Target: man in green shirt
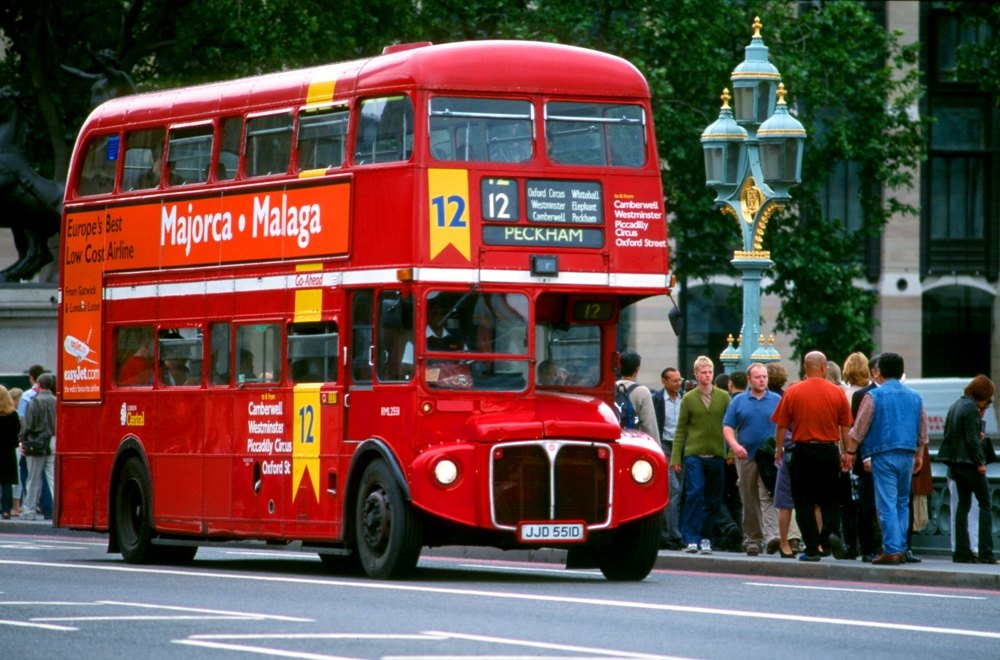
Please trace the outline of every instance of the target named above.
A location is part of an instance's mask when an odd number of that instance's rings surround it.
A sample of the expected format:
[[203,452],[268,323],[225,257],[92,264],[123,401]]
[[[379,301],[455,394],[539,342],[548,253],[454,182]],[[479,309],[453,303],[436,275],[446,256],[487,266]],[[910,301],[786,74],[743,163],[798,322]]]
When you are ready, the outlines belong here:
[[694,373],[698,386],[685,394],[682,400],[671,455],[671,468],[679,474],[683,469],[684,503],[681,515],[681,534],[688,553],[711,554],[711,537],[723,495],[726,446],[722,431],[723,418],[731,399],[729,394],[713,384],[714,366],[710,358],[700,355],[694,362]]

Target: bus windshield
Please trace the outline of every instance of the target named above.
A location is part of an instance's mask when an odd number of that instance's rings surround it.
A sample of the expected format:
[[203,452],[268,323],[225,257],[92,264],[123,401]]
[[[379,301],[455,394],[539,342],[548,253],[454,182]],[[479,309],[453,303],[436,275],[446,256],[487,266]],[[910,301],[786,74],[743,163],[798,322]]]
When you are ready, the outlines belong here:
[[450,291],[431,291],[427,298],[424,340],[428,357],[424,373],[427,384],[432,388],[455,389],[523,390],[527,386],[529,362],[528,343],[528,298],[522,293],[494,293],[470,290],[466,292]]
[[538,386],[544,388],[579,387],[593,387],[601,381],[600,365],[601,329],[600,325],[538,323],[536,327],[536,357],[538,363],[536,377]]

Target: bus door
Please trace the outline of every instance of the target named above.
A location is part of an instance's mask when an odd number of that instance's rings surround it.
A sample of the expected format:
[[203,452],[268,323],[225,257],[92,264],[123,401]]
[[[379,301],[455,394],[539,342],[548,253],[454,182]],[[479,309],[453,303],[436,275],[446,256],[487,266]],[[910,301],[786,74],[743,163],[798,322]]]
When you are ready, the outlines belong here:
[[[342,478],[340,469],[344,434],[344,390],[339,369],[340,341],[339,328],[335,319],[324,321],[295,322],[289,325],[287,348],[289,377],[293,385],[290,412],[285,414],[290,421],[292,479],[289,492],[292,499],[289,524],[322,524],[326,534],[330,532],[329,522],[340,523],[340,503]],[[291,527],[286,526],[286,532],[296,533]],[[334,535],[340,536],[335,528]]]
[[233,457],[232,508],[233,530],[238,535],[280,535],[289,503],[292,479],[291,410],[293,403],[288,388],[282,386],[284,363],[282,348],[282,322],[235,323],[235,348],[233,356],[233,372],[229,378],[232,389]]
[[[347,352],[346,366],[349,372],[345,404],[346,426],[346,441],[355,445],[373,436],[372,426],[374,417],[375,396],[373,386],[375,356],[374,335],[374,291],[369,289],[353,290],[350,295],[350,342]],[[353,447],[345,445],[345,454],[353,454]]]
[[351,375],[347,413],[348,437],[351,441],[361,441],[374,437],[393,440],[400,431],[408,427],[407,420],[412,418],[412,391],[403,387],[383,387],[409,384],[414,374],[413,306],[412,295],[399,289],[384,289],[377,293],[367,290],[354,292],[352,303],[352,346],[349,352]]
[[415,405],[412,389],[404,386],[412,381],[414,374],[414,308],[412,295],[407,291],[396,289],[385,289],[378,293],[375,344],[376,380],[379,384],[379,395],[374,414],[373,428],[376,435],[387,440],[393,446],[398,448],[405,447],[414,427]]

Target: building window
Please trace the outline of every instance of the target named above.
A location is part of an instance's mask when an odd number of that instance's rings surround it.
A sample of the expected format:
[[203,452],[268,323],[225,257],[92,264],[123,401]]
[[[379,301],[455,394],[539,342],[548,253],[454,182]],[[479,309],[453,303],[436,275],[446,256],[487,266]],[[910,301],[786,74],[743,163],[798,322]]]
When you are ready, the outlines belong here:
[[865,211],[861,203],[862,183],[859,166],[855,161],[839,160],[832,164],[820,194],[820,203],[823,218],[840,222],[849,234],[857,236],[857,259],[864,269],[867,277],[873,280],[878,278],[881,266],[880,253],[880,237],[864,235],[867,224]]
[[922,349],[923,363],[922,376],[927,377],[970,377],[981,373],[990,374],[991,351],[990,345],[993,332],[992,309],[994,302],[990,294],[975,288],[959,286],[945,286],[924,293],[922,307],[923,344]]
[[947,274],[967,274],[995,280],[998,276],[1000,224],[998,217],[998,131],[1000,127],[1000,114],[990,95],[975,84],[956,79],[957,50],[962,44],[977,42],[983,38],[981,29],[968,27],[961,17],[934,5],[927,10],[925,26],[930,38],[926,40],[929,84],[928,110],[934,121],[930,129],[929,151],[923,177],[922,224],[922,271],[925,276]]
[[685,318],[679,354],[680,372],[687,378],[693,378],[693,362],[700,355],[705,355],[711,358],[715,364],[717,374],[723,371],[719,356],[727,346],[727,338],[730,334],[735,338],[740,334],[742,323],[742,288],[737,286],[706,285],[690,287],[684,290],[681,304]]

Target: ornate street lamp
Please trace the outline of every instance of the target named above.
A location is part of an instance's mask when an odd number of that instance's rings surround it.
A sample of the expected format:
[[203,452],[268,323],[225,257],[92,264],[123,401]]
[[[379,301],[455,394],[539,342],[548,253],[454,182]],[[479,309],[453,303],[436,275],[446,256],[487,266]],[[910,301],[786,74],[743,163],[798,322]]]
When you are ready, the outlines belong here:
[[[786,92],[778,71],[768,60],[768,51],[760,35],[761,23],[759,17],[754,19],[752,40],[745,50],[745,59],[731,74],[733,97],[726,88],[721,97],[723,102],[718,119],[707,127],[701,138],[705,158],[706,182],[716,193],[715,202],[724,214],[731,214],[739,224],[742,236],[742,249],[735,251],[731,262],[743,275],[743,323],[736,348],[730,335],[727,347],[720,356],[727,374],[738,368],[745,370],[752,361],[775,361],[781,358],[773,346],[763,348],[763,337],[760,333],[760,283],[763,273],[773,265],[769,252],[762,249],[762,239],[769,218],[790,200],[788,189],[801,181],[803,145],[806,133],[801,124],[789,114],[785,100]],[[734,108],[728,106],[732,97]]]

